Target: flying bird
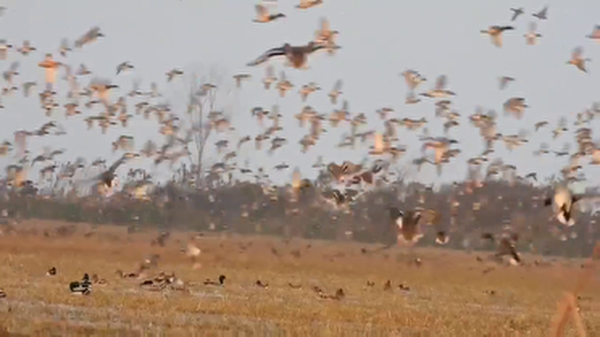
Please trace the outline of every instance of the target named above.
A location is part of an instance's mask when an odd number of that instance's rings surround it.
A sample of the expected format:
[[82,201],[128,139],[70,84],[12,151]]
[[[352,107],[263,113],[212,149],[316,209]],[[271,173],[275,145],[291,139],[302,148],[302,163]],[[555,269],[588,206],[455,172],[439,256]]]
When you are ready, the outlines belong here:
[[537,43],[537,39],[541,37],[542,37],[542,35],[536,31],[538,25],[534,22],[530,22],[529,26],[529,30],[524,36],[526,39],[526,44],[529,45],[536,45]]
[[571,59],[566,63],[569,64],[576,66],[580,71],[587,73],[586,64],[587,61],[591,61],[591,59],[582,57],[583,52],[583,48],[581,47],[577,47],[573,50]]
[[543,9],[536,13],[533,13],[532,16],[537,18],[540,20],[547,20],[548,5],[547,7],[546,5]]
[[91,43],[95,41],[100,37],[104,37],[104,34],[99,30],[101,29],[97,26],[96,26],[87,31],[85,34],[75,41],[74,45],[78,48],[82,48],[85,45]]
[[325,46],[316,44],[313,40],[306,45],[302,46],[292,46],[286,42],[282,47],[273,48],[268,50],[252,62],[248,63],[247,66],[254,66],[259,65],[275,57],[285,56],[287,60],[286,65],[290,65],[297,69],[307,69],[308,56],[315,51],[325,48]]
[[481,30],[481,33],[489,35],[493,44],[498,48],[502,47],[502,35],[504,31],[510,30],[514,30],[514,26],[491,26],[486,30]]
[[524,10],[521,6],[521,8],[516,8],[518,9],[512,8],[510,9],[513,13],[511,20],[511,21],[515,21],[520,15],[524,14]]
[[277,20],[277,19],[286,17],[286,15],[282,13],[270,14],[268,8],[260,4],[255,5],[257,16],[253,21],[254,22],[261,23],[265,23]]
[[548,206],[552,205],[554,213],[558,221],[565,225],[572,226],[576,223],[572,217],[572,208],[574,204],[578,201],[582,199],[582,196],[577,195],[573,195],[569,189],[565,186],[560,185],[555,189],[555,193],[553,197],[546,198],[544,202],[544,206]]

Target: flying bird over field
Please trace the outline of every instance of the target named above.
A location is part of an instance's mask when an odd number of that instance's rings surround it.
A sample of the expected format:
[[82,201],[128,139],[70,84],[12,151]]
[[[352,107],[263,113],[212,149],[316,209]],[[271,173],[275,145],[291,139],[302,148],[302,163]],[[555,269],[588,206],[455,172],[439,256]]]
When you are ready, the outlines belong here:
[[422,215],[420,211],[409,211],[405,213],[396,207],[390,207],[389,210],[391,218],[397,228],[398,233],[397,236],[398,244],[406,243],[413,244],[419,241],[423,236],[419,229],[419,222]]
[[553,211],[558,221],[565,225],[569,226],[573,226],[575,224],[575,220],[572,217],[572,208],[576,202],[582,199],[582,197],[578,195],[573,195],[569,189],[565,186],[558,186],[555,190],[554,196],[549,198],[545,199],[544,204],[546,206],[552,205]]

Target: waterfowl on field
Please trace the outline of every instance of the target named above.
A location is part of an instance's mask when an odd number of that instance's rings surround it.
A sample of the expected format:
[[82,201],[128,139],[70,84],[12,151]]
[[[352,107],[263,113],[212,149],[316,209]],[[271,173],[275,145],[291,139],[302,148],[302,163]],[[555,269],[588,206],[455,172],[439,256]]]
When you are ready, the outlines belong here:
[[323,299],[339,300],[337,301],[339,301],[345,298],[345,293],[342,288],[340,288],[336,290],[335,294],[331,295],[324,294],[322,290],[320,289],[319,288],[320,292],[318,292],[318,296]]
[[264,283],[259,280],[258,280],[255,282],[256,286],[266,289],[270,288],[268,283]]
[[74,281],[70,283],[69,288],[71,292],[71,293],[75,294],[84,295],[89,295],[91,292],[91,284],[89,276],[86,272],[81,281]]
[[290,288],[295,289],[301,289],[302,287],[302,285],[300,284],[294,284],[290,282],[289,281],[288,285]]
[[513,233],[512,235],[506,236],[500,239],[500,242],[498,243],[497,250],[495,257],[500,258],[505,255],[510,256],[510,264],[515,265],[519,265],[522,261],[519,254],[516,249],[516,242],[519,236]]
[[57,271],[55,267],[51,267],[46,273],[46,276],[55,276],[57,272]]
[[224,281],[226,280],[226,276],[224,275],[220,275],[217,282],[209,279],[206,279],[203,283],[204,285],[219,286],[224,286]]
[[139,276],[139,274],[134,272],[126,273],[125,274],[122,270],[118,269],[115,273],[116,274],[121,278],[138,278]]
[[91,278],[91,281],[93,284],[104,285],[108,284],[108,282],[107,280],[103,278],[99,278],[97,274],[93,274]]

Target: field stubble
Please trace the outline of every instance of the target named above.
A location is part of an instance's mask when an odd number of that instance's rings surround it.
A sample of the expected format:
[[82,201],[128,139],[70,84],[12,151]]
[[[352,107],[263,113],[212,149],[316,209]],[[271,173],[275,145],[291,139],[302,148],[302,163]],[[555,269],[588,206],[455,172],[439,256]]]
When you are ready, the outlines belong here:
[[[174,232],[164,247],[149,245],[157,233],[152,231],[128,235],[123,227],[101,226],[90,235],[90,226],[81,224],[73,235],[59,236],[53,234],[62,223],[33,221],[19,225],[17,233],[0,235],[0,287],[7,295],[0,303],[0,326],[8,332],[41,335],[228,335],[240,332],[246,335],[293,335],[350,336],[354,335],[463,336],[547,335],[549,326],[563,292],[573,287],[583,261],[525,256],[526,266],[510,267],[486,260],[487,252],[468,253],[442,249],[415,249],[422,262],[415,265],[413,253],[399,247],[382,250],[380,245],[371,245],[296,239],[286,242],[278,238],[216,234],[207,234],[193,240],[202,250],[200,269],[192,269],[192,263],[181,251],[193,233]],[[138,279],[123,279],[115,274],[116,270],[135,271],[142,260],[152,254],[160,255],[158,267],[147,272],[149,278],[160,271],[173,272],[186,283],[186,291],[167,289],[155,292],[140,288]],[[588,336],[600,335],[600,291],[595,282],[579,294],[578,305]],[[68,283],[80,279],[85,272],[107,279],[107,285],[94,285],[90,296],[74,296],[69,292]],[[340,300],[322,298],[313,289],[314,285],[332,295],[340,287],[346,296]],[[206,278],[215,279],[221,274],[227,277],[224,287],[207,286],[202,283]],[[44,274],[53,265],[58,275],[50,277]],[[257,286],[256,280],[270,284],[267,289]],[[392,290],[384,290],[384,285],[390,279]],[[534,266],[535,259],[549,262]],[[290,284],[303,286],[294,290]],[[370,280],[375,286],[366,286]]]

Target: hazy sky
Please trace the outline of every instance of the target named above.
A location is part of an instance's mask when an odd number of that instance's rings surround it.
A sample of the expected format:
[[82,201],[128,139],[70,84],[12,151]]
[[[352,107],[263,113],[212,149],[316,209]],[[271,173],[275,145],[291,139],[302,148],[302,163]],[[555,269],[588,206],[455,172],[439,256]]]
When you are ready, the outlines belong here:
[[[64,61],[74,67],[83,62],[98,76],[111,79],[123,88],[110,96],[114,99],[129,92],[133,79],[142,79],[142,89],[147,90],[151,82],[157,82],[166,100],[183,116],[190,77],[167,83],[165,73],[175,67],[204,75],[209,67],[216,66],[227,75],[223,91],[233,88],[232,75],[243,71],[254,76],[239,92],[232,92],[226,100],[237,131],[227,137],[235,144],[239,135],[256,135],[261,129],[249,113],[253,106],[269,107],[279,104],[288,145],[271,157],[264,151],[258,154],[251,144],[238,154],[240,165],[249,157],[251,166],[269,168],[285,160],[291,167],[300,166],[304,174],[311,175],[310,166],[319,154],[327,161],[361,160],[368,151],[367,146],[355,151],[334,148],[349,127],[342,125],[336,129],[326,126],[328,132],[310,152],[301,155],[297,143],[309,129],[301,130],[293,116],[304,106],[297,91],[304,84],[314,80],[324,89],[308,99],[307,104],[328,115],[334,108],[326,95],[338,78],[344,81],[342,100],[348,99],[352,115],[363,112],[370,118],[368,129],[383,130],[383,123],[374,111],[386,105],[395,109],[394,117],[427,118],[432,136],[442,136],[443,120],[434,118],[434,100],[424,99],[419,105],[404,105],[406,86],[399,72],[412,67],[430,79],[417,90],[428,90],[440,73],[448,76],[448,88],[457,93],[452,105],[461,115],[461,126],[450,131],[450,136],[459,140],[463,153],[444,168],[443,181],[463,179],[467,160],[484,150],[478,130],[470,125],[467,118],[478,104],[499,112],[498,131],[504,134],[516,134],[522,129],[533,131],[533,123],[547,119],[552,125],[531,136],[529,144],[509,153],[501,142],[496,143],[496,155],[517,166],[521,175],[537,170],[542,177],[557,172],[567,162],[566,158],[531,156],[542,140],[558,151],[566,141],[574,144],[571,132],[552,142],[551,131],[561,116],[568,115],[572,132],[575,115],[599,99],[600,64],[591,61],[589,75],[565,64],[575,46],[584,46],[585,56],[600,60],[600,46],[584,37],[591,32],[600,11],[600,1],[529,1],[495,2],[470,0],[458,1],[357,1],[325,0],[322,6],[304,11],[294,8],[297,2],[280,1],[277,10],[286,14],[286,18],[267,24],[253,23],[255,2],[234,0],[204,1],[195,0],[107,1],[70,0],[54,1],[14,0],[1,3],[8,9],[0,19],[0,37],[17,46],[27,39],[39,50],[28,56],[10,52],[0,69],[6,69],[14,59],[22,62],[17,83],[34,80],[43,82],[43,70],[37,66],[46,52],[52,52],[60,59],[57,50],[62,37],[72,41],[97,24],[107,37],[71,53]],[[30,140],[30,150],[36,154],[45,145],[68,148],[64,161],[82,155],[90,159],[105,156],[113,160],[110,143],[123,133],[135,136],[138,150],[148,138],[162,142],[157,121],[136,116],[128,129],[113,127],[103,136],[98,128],[88,131],[81,115],[65,120],[64,109],[54,112],[53,118],[67,127],[68,135]],[[265,91],[260,81],[266,66],[249,68],[244,65],[269,48],[280,46],[285,42],[304,44],[313,38],[321,17],[328,17],[332,28],[341,31],[337,41],[342,47],[333,58],[324,53],[312,56],[306,71],[284,67],[281,60],[271,61],[278,74],[283,69],[296,88],[281,99],[275,90]],[[35,129],[48,120],[35,96],[25,99],[21,92],[1,99],[5,107],[0,125],[1,137],[12,140],[15,129]],[[478,31],[492,25],[510,24],[510,7],[522,7],[526,13],[513,22],[517,30],[505,32],[503,48],[497,48]],[[530,107],[520,121],[503,115],[502,103],[515,95],[525,97]],[[400,143],[408,147],[408,154],[398,165],[406,165],[421,152],[417,134],[399,129]],[[538,46],[526,46],[524,35],[531,20],[538,21],[538,30],[543,35]],[[434,168],[426,166],[417,178],[429,182],[439,182]],[[115,76],[116,65],[129,60],[137,68],[132,72]],[[530,15],[549,4],[548,20],[540,22]],[[517,78],[503,91],[498,90],[498,78],[503,75]],[[58,86],[61,106],[66,102],[66,84],[62,79]],[[590,182],[596,184],[593,167],[585,169]],[[272,174],[275,181],[290,177],[290,172]],[[94,110],[83,110],[85,117],[100,112],[99,107]],[[80,78],[80,85],[87,85],[90,78]],[[136,99],[128,99],[132,113]]]

